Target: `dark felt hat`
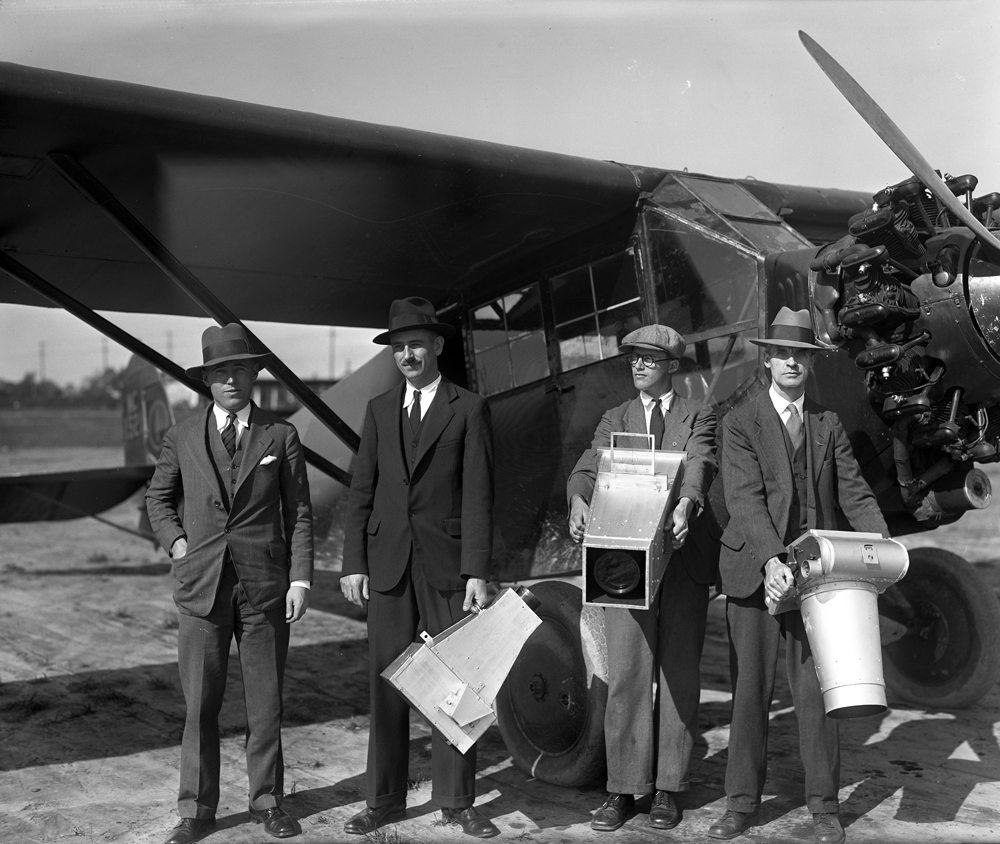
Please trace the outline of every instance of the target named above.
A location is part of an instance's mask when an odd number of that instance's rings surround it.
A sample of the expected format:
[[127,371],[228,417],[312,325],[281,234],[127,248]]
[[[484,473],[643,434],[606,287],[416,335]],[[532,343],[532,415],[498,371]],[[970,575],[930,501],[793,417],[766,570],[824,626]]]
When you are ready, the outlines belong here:
[[271,353],[254,354],[245,329],[239,323],[230,323],[223,327],[211,326],[204,331],[202,337],[203,361],[201,365],[190,367],[185,370],[190,378],[202,379],[204,368],[228,361],[241,360],[256,360],[261,368],[265,367],[271,358]]
[[794,311],[783,305],[767,330],[766,337],[762,339],[750,339],[750,342],[759,346],[776,346],[808,349],[818,351],[826,351],[825,348],[816,344],[811,320],[808,308]]
[[373,338],[373,342],[383,345],[389,345],[391,341],[391,335],[395,332],[408,329],[426,329],[437,333],[446,338],[453,336],[455,332],[454,326],[438,322],[435,309],[431,302],[420,297],[410,297],[394,300],[390,307],[388,330]]

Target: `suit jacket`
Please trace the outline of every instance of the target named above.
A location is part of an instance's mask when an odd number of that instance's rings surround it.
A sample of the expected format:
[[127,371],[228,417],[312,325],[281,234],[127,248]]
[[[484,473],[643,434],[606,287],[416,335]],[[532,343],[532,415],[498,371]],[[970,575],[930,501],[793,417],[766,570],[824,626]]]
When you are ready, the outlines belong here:
[[419,446],[412,467],[402,433],[405,382],[372,399],[368,405],[350,491],[345,528],[343,574],[368,574],[370,588],[383,593],[390,590],[401,580],[412,552],[414,564],[420,564],[430,584],[441,590],[462,590],[468,577],[488,578],[490,574],[493,533],[494,464],[492,424],[489,407],[484,398],[443,379],[422,423]]
[[[781,421],[766,390],[727,415],[724,425],[722,465],[725,499],[730,519],[721,539],[720,588],[727,595],[740,598],[751,596],[763,582],[763,567],[771,557],[784,555],[794,484]],[[804,411],[807,475],[806,517],[808,529],[838,529],[838,508],[854,530],[890,535],[869,484],[863,478],[838,415],[805,397]]]
[[[696,505],[688,539],[676,554],[683,562],[693,580],[704,585],[715,582],[719,555],[718,542],[711,539],[705,521],[699,517],[705,508],[707,492],[717,472],[716,447],[717,418],[714,410],[705,405],[683,398],[675,393],[670,411],[664,415],[665,428],[661,447],[668,450],[684,450],[687,454],[679,497],[689,497]],[[611,432],[647,433],[644,407],[637,397],[605,412],[596,430],[591,446],[579,458],[567,482],[567,501],[578,493],[589,505],[597,476],[598,449],[609,446]]]
[[172,427],[164,437],[161,453],[145,497],[151,524],[161,546],[169,551],[176,538],[187,537],[187,555],[172,561],[175,602],[184,614],[205,617],[214,604],[227,547],[250,605],[259,610],[270,610],[283,602],[291,580],[312,580],[313,546],[310,497],[304,457],[295,428],[288,422],[253,405],[248,428],[241,437],[242,464],[228,511],[207,437],[216,435],[211,405],[205,413],[196,415]]

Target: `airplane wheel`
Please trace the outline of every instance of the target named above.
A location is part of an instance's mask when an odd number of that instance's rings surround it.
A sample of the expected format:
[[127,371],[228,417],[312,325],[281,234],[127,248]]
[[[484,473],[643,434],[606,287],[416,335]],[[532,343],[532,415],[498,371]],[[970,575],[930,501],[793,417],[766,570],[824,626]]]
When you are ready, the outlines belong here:
[[[920,548],[909,551],[909,570],[903,579],[892,587],[902,593],[915,615],[907,626],[911,629],[903,638],[883,648],[885,681],[888,689],[902,699],[925,706],[939,708],[962,708],[972,705],[986,694],[1000,678],[1000,604],[994,591],[965,559],[953,553],[935,548]],[[882,605],[888,615],[902,621],[892,609],[891,595]]]
[[587,785],[603,777],[606,770],[604,738],[604,718],[607,699],[607,660],[603,613],[595,607],[582,607],[582,592],[575,586],[566,582],[548,581],[531,585],[530,590],[542,604],[537,611],[543,622],[527,640],[497,698],[498,725],[503,739],[517,766],[527,774],[548,783],[569,787]]

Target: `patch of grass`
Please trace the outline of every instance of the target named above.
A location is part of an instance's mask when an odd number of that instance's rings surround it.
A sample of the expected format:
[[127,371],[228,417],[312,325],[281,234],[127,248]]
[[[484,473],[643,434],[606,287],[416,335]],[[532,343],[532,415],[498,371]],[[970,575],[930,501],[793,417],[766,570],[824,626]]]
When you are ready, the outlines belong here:
[[94,702],[108,704],[115,706],[126,707],[133,706],[136,702],[135,698],[110,684],[102,684],[91,693],[91,697]]
[[153,674],[147,680],[147,686],[150,690],[159,691],[169,690],[173,689],[173,684],[168,680],[160,676]]
[[49,708],[51,704],[48,700],[39,700],[33,694],[18,697],[0,704],[0,712],[14,721],[23,721],[40,712]]
[[119,607],[114,610],[113,615],[114,618],[123,619],[131,619],[134,617],[132,613],[128,608],[124,607]]
[[85,559],[85,562],[90,563],[104,563],[109,561],[109,557],[105,554],[100,552],[90,553]]
[[75,693],[88,693],[92,692],[98,688],[98,685],[93,678],[88,678],[84,680],[70,682],[67,686],[67,691]]
[[419,789],[429,781],[426,778],[418,776],[416,778],[407,780],[407,785],[408,791],[413,791]]
[[412,844],[413,839],[402,835],[396,825],[378,829],[375,832],[365,835],[365,840],[374,844]]
[[28,683],[34,685],[46,683],[50,682],[50,678],[46,675],[43,674],[28,681]]

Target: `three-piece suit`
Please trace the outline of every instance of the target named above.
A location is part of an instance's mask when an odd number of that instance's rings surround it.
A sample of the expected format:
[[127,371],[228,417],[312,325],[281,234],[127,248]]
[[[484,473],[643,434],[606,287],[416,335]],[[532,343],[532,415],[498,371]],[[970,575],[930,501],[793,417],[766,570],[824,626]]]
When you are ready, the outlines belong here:
[[[345,530],[343,575],[363,574],[369,576],[368,633],[369,638],[371,713],[367,770],[367,805],[374,810],[406,802],[409,749],[409,704],[380,675],[424,630],[433,636],[463,618],[467,578],[489,579],[492,553],[494,460],[491,416],[485,399],[442,378],[434,397],[415,431],[403,410],[406,382],[371,400],[367,409],[349,499]],[[463,755],[434,730],[432,741],[432,799],[444,809],[466,809],[474,803],[476,748]]]
[[[664,433],[656,448],[687,452],[679,498],[687,497],[696,505],[685,544],[671,554],[656,602],[648,610],[606,609],[604,613],[608,652],[608,698],[605,722],[609,793],[646,794],[658,790],[675,792],[686,790],[697,722],[700,687],[699,667],[705,633],[709,586],[716,581],[718,543],[709,537],[706,522],[696,517],[705,507],[707,493],[716,473],[716,414],[711,408],[675,394],[664,417]],[[643,401],[638,397],[604,413],[589,449],[582,454],[567,482],[568,502],[577,494],[590,504],[597,475],[598,449],[609,446],[611,432],[648,433]],[[654,681],[658,688],[658,703],[652,693]],[[671,522],[668,515],[666,531],[669,535]]]
[[314,564],[310,498],[304,457],[295,428],[285,420],[252,405],[247,428],[239,438],[233,457],[225,450],[211,405],[206,413],[197,414],[169,429],[146,498],[151,523],[161,546],[168,551],[179,537],[187,540],[187,554],[172,560],[173,596],[179,611],[179,667],[187,714],[182,744],[179,807],[181,818],[214,818],[219,798],[219,715],[225,690],[230,642],[235,635],[239,650],[247,712],[246,749],[250,805],[258,812],[280,805],[283,788],[283,765],[280,734],[282,681],[289,640],[285,601],[291,580],[311,581]]
[[861,473],[844,430],[836,414],[805,397],[803,408],[804,435],[802,446],[796,450],[767,389],[728,414],[724,424],[722,471],[726,503],[730,519],[721,539],[720,586],[727,599],[733,701],[726,783],[729,810],[756,812],[766,779],[768,716],[773,693],[780,637],[785,636],[787,673],[799,726],[800,750],[805,771],[805,796],[810,813],[837,813],[840,754],[837,721],[826,717],[811,652],[798,609],[770,616],[764,601],[764,566],[773,557],[784,559],[787,544],[809,529],[838,529],[838,508],[854,530],[890,535],[872,492]]

